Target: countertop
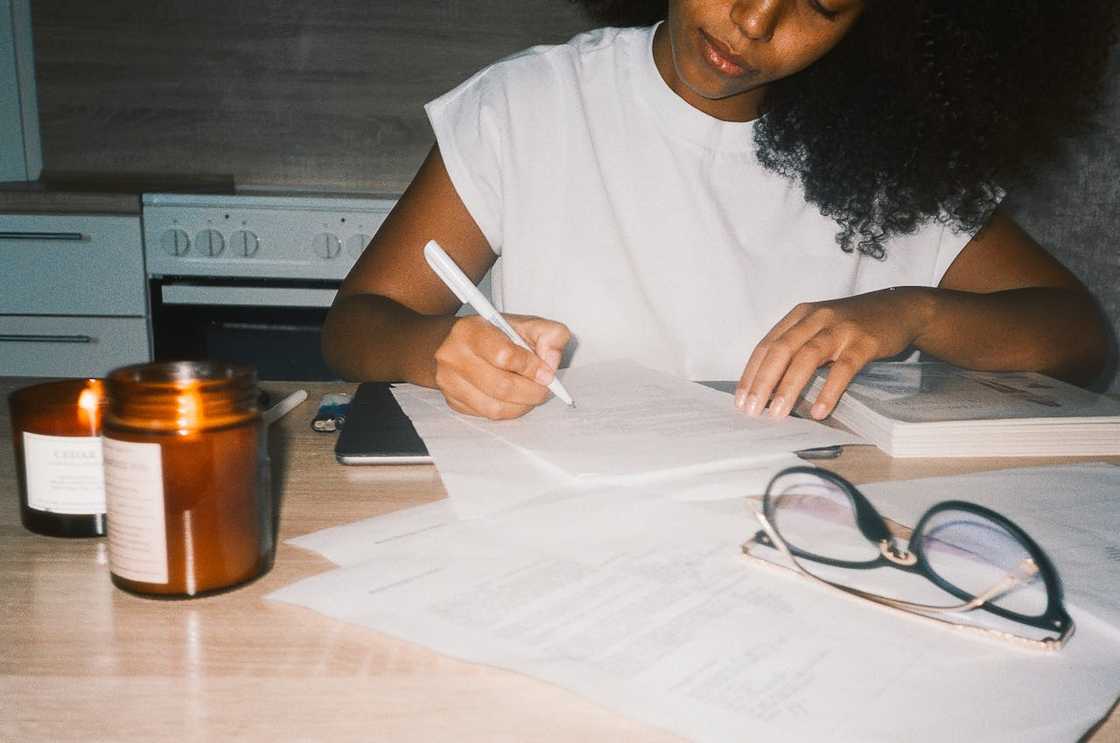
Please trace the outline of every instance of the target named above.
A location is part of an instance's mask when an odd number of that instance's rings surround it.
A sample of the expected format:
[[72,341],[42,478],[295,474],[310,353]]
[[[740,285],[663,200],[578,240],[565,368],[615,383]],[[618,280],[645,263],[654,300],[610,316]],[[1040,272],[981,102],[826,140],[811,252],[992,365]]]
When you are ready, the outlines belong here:
[[236,184],[232,177],[178,178],[158,176],[128,175],[112,178],[71,175],[52,175],[33,182],[0,182],[0,214],[82,214],[141,215],[143,193],[213,194],[227,196],[267,196],[304,197],[316,199],[359,199],[396,200],[401,194],[389,190],[351,191],[341,190],[304,190],[292,184],[256,185]]
[[35,182],[0,182],[0,213],[16,214],[82,214],[141,215],[141,194],[149,192],[234,193],[233,181],[229,178],[202,178],[184,179],[158,176],[84,177],[77,175],[48,175]]

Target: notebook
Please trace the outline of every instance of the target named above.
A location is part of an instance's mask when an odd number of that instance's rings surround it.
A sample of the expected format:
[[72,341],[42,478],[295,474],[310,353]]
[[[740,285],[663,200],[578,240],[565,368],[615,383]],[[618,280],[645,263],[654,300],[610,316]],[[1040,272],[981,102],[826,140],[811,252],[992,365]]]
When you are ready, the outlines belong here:
[[360,384],[351,401],[344,425],[335,446],[336,459],[341,463],[350,465],[373,464],[406,464],[427,463],[432,461],[425,444],[391,393],[391,384],[381,382],[367,382]]

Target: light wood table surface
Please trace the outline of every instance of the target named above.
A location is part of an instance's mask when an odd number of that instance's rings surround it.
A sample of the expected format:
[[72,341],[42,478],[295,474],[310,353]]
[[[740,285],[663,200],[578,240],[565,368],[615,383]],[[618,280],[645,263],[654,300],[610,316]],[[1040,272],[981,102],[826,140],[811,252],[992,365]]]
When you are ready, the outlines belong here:
[[[412,644],[289,605],[264,601],[265,595],[296,580],[331,569],[327,560],[284,543],[284,539],[445,497],[439,478],[432,466],[344,467],[333,462],[334,435],[313,432],[308,425],[323,392],[352,391],[353,385],[317,383],[263,383],[276,396],[298,388],[308,389],[309,400],[273,427],[273,464],[283,477],[279,543],[274,569],[252,584],[222,595],[185,601],[152,601],[123,593],[110,584],[105,539],[69,540],[33,535],[20,525],[7,394],[37,380],[0,378],[0,616],[0,740],[157,740],[644,741],[680,740],[674,736],[626,718],[573,693],[509,671],[457,661]],[[871,447],[854,447],[826,465],[857,482],[930,476],[1040,463],[1053,460],[892,460]],[[1120,740],[1120,714],[1114,713],[1091,737],[1094,742]]]

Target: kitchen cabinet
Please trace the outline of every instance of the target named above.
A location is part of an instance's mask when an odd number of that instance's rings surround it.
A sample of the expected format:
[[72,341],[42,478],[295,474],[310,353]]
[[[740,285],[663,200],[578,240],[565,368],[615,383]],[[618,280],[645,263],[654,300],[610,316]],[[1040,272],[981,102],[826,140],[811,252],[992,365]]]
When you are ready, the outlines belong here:
[[34,376],[101,376],[116,366],[150,360],[151,356],[140,215],[0,214],[0,374]]
[[42,166],[38,124],[38,111],[32,45],[30,0],[0,0],[0,181],[29,181],[38,178]]

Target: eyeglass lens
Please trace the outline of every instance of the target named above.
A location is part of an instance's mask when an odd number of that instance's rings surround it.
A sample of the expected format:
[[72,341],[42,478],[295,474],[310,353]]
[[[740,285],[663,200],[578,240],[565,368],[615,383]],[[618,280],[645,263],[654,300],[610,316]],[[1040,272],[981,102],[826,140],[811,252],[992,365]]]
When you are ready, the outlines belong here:
[[[922,526],[922,532],[912,536],[909,547],[922,552],[935,583],[964,602],[982,596],[986,602],[1027,617],[1043,616],[1048,606],[1048,592],[1026,547],[1001,525],[978,514],[952,509],[934,513]],[[823,476],[802,472],[781,474],[771,485],[769,496],[772,524],[787,545],[801,558],[854,563],[856,568],[881,562],[880,546],[868,539],[858,527],[854,502],[841,485]],[[836,573],[838,566],[806,563],[803,567],[823,577],[865,587],[870,575],[851,575],[846,580]],[[917,599],[919,595],[897,595],[904,583],[891,579],[889,585],[881,585],[885,595],[908,600]]]
[[1003,527],[980,515],[958,510],[946,510],[933,514],[925,523],[918,537],[930,571],[960,593],[972,598],[996,591],[987,598],[987,602],[1023,616],[1038,617],[1045,613],[1048,605],[1047,589],[1027,548]]
[[880,556],[878,546],[868,541],[857,527],[856,514],[852,501],[839,485],[829,480],[809,473],[795,472],[780,475],[771,485],[769,494],[774,526],[788,545],[804,555],[853,562],[873,562]]

